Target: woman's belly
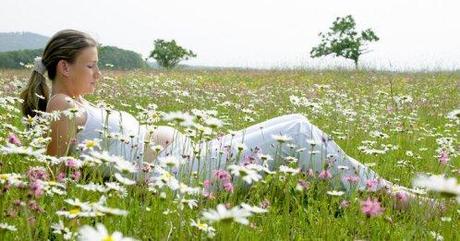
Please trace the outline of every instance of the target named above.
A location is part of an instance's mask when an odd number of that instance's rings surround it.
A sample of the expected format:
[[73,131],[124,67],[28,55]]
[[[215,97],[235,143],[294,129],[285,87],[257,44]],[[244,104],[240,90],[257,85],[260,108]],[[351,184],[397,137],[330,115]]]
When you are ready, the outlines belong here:
[[168,126],[158,126],[156,130],[152,133],[148,133],[148,137],[152,145],[160,145],[164,147],[165,147],[171,143],[173,142],[174,136],[178,131],[178,130],[172,127]]
[[[174,141],[174,136],[178,134],[178,130],[172,127],[168,126],[159,126],[152,132],[147,132],[146,135],[146,140],[150,140],[150,146],[154,146],[159,145],[164,149]],[[149,160],[153,160],[158,154],[148,146],[147,146],[145,150],[144,151],[144,159]]]

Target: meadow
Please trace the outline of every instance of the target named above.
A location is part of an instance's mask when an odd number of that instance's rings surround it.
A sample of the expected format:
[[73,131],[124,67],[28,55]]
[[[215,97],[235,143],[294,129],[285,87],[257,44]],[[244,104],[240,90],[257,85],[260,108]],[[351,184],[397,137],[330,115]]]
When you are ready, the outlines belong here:
[[[88,100],[128,112],[150,126],[171,125],[199,140],[208,140],[284,114],[299,113],[327,133],[349,155],[370,167],[382,177],[397,184],[412,188],[414,179],[419,175],[443,175],[428,181],[432,184],[414,191],[421,198],[409,199],[403,195],[388,195],[384,191],[362,190],[344,192],[333,187],[327,178],[319,178],[319,174],[297,169],[285,159],[281,160],[289,168],[268,173],[258,170],[249,172],[260,177],[247,186],[242,179],[249,171],[233,172],[229,169],[222,171],[231,184],[226,185],[221,176],[211,175],[208,181],[192,174],[190,181],[178,182],[168,171],[168,164],[155,180],[133,181],[134,171],[148,171],[162,164],[154,161],[135,170],[120,170],[124,177],[104,178],[98,165],[111,165],[110,157],[95,154],[91,160],[76,156],[60,158],[48,157],[42,153],[46,146],[47,120],[28,119],[21,117],[19,91],[27,82],[31,70],[0,70],[0,77],[0,240],[75,240],[79,231],[89,235],[88,240],[123,240],[120,236],[141,240],[435,240],[460,240],[460,187],[457,183],[460,173],[460,72],[399,73],[391,72],[332,70],[225,70],[127,71],[105,71],[94,95],[86,96]],[[181,126],[179,121],[169,121],[164,117],[174,112],[189,113],[198,125]],[[421,201],[434,197],[438,202]],[[84,148],[92,148],[90,142]]]

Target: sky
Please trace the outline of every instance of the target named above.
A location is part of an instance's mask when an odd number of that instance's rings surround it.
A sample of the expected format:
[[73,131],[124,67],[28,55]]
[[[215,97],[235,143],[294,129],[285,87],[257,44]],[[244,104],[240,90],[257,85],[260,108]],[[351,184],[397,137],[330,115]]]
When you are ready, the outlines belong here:
[[447,70],[460,69],[460,0],[323,0],[319,1],[297,0],[197,0],[192,1],[166,0],[132,0],[128,1],[106,0],[2,0],[0,4],[0,32],[18,32],[27,31],[49,36],[62,29],[71,28],[87,32],[104,45],[111,45],[135,51],[147,57],[152,50],[154,39],[176,40],[178,44],[196,53],[198,57],[182,63],[193,65],[252,68],[353,67],[353,61],[340,58],[326,57],[312,59],[309,55],[310,50],[320,42],[318,32],[326,32],[336,17],[352,14],[356,22],[358,31],[370,28],[380,37],[380,41],[369,44],[371,52],[361,57],[360,65],[377,69],[402,70]]

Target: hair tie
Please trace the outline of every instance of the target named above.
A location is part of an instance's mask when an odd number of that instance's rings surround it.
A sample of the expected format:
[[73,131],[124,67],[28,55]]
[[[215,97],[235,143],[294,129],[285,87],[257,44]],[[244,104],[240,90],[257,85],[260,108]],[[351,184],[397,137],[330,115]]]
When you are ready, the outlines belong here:
[[43,64],[42,59],[41,57],[36,57],[34,60],[34,68],[33,70],[41,74],[41,75],[45,75],[44,74],[46,70],[46,66]]

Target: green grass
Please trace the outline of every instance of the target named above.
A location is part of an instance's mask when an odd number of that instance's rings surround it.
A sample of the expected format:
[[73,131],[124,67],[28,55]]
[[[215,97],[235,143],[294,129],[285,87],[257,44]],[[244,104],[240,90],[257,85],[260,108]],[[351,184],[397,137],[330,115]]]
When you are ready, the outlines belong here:
[[[138,112],[136,105],[145,106],[154,103],[161,112],[198,110],[218,110],[218,117],[229,124],[217,131],[224,134],[229,130],[238,130],[279,115],[291,113],[302,113],[314,124],[332,136],[347,154],[364,163],[375,163],[373,168],[381,177],[408,187],[417,173],[447,174],[458,179],[460,172],[459,125],[446,118],[447,113],[460,107],[460,74],[451,72],[427,73],[404,73],[357,71],[267,71],[222,70],[218,71],[178,71],[159,72],[106,72],[100,81],[96,93],[86,98],[93,102],[104,101],[134,115]],[[75,233],[84,224],[104,223],[110,232],[117,230],[127,236],[142,240],[204,240],[207,236],[190,225],[190,219],[199,220],[203,211],[224,202],[234,206],[243,202],[255,205],[270,202],[269,213],[252,215],[248,226],[232,222],[213,223],[218,240],[433,240],[431,230],[441,235],[447,240],[459,240],[460,208],[454,200],[446,200],[445,209],[433,208],[413,202],[407,210],[397,210],[391,197],[380,192],[352,192],[336,198],[325,193],[332,189],[331,184],[301,175],[286,177],[278,172],[249,187],[235,186],[235,192],[231,194],[221,191],[211,200],[201,196],[189,197],[197,200],[198,207],[180,209],[172,190],[149,191],[145,185],[128,186],[125,198],[114,194],[107,197],[107,206],[129,211],[128,216],[107,216],[92,218],[67,219],[57,215],[56,211],[70,208],[63,200],[69,198],[78,198],[82,201],[97,201],[102,194],[81,190],[73,181],[66,184],[67,195],[31,197],[27,188],[7,188],[0,183],[0,222],[16,226],[17,232],[0,231],[0,240],[62,240],[62,235],[52,234],[51,224],[60,220]],[[0,173],[25,173],[30,167],[45,165],[30,159],[15,155],[0,155]],[[27,82],[30,72],[2,70],[0,74],[0,82],[3,86],[2,97],[18,95],[19,91],[14,85]],[[383,215],[369,218],[360,212],[360,202],[368,197],[378,198],[385,209]],[[450,155],[449,166],[439,165],[436,138],[449,137],[453,139],[453,151]],[[398,145],[398,149],[379,155],[368,155],[358,149],[366,139],[376,141],[374,148],[380,149],[382,144]],[[21,115],[0,107],[0,121],[11,124],[22,130]],[[322,107],[320,111],[307,106],[297,107],[290,102],[290,96],[304,97]],[[103,182],[95,177],[93,168],[86,168],[82,171],[89,176],[78,183]],[[299,180],[310,181],[310,188],[302,192],[294,190]],[[0,128],[1,146],[10,132],[3,124]],[[369,133],[378,130],[390,136],[386,139],[373,138]],[[38,202],[43,212],[32,211],[27,205],[33,200]],[[394,97],[410,96],[412,101],[398,105]],[[339,207],[342,200],[350,201],[348,208]],[[26,146],[30,140],[16,132]],[[452,221],[442,221],[441,217],[449,217]],[[26,206],[15,205],[20,199]],[[254,121],[245,121],[245,117],[251,117]],[[402,160],[406,161],[405,166],[397,163]],[[158,125],[168,124],[159,120]],[[201,180],[194,180],[195,187]]]

